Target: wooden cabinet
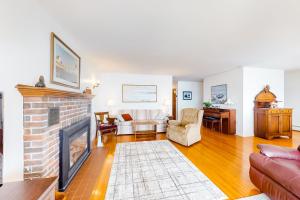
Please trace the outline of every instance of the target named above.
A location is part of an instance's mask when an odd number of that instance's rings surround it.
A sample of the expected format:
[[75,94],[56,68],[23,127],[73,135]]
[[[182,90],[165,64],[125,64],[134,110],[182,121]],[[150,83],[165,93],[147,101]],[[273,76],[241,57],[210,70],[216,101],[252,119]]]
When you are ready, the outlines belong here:
[[287,136],[292,139],[292,109],[288,108],[276,108],[278,102],[275,95],[270,91],[270,87],[268,85],[255,97],[254,120],[254,132],[255,136],[267,139],[271,139],[275,137],[283,136]]
[[286,136],[292,138],[292,109],[286,108],[255,108],[254,113],[254,126],[255,136],[267,139],[272,139],[273,137]]

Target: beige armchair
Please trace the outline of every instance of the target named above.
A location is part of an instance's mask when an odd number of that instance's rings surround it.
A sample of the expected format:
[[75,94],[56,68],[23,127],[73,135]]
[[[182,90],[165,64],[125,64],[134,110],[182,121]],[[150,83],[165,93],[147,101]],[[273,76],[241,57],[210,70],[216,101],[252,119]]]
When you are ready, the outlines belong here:
[[180,121],[170,120],[169,123],[167,130],[167,138],[171,140],[186,146],[189,146],[201,140],[201,135],[200,130],[202,122],[203,114],[203,112],[205,111],[192,108],[186,108],[181,111],[181,117]]

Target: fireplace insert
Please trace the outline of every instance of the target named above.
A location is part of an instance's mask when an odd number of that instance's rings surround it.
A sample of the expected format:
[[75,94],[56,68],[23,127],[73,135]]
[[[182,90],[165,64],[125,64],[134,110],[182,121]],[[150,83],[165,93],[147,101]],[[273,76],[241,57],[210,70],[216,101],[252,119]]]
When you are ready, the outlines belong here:
[[67,187],[74,176],[80,168],[89,155],[90,153],[90,118],[87,118],[70,126],[60,130],[59,138],[60,136],[60,158],[59,163],[60,161],[59,168],[59,190],[64,191]]

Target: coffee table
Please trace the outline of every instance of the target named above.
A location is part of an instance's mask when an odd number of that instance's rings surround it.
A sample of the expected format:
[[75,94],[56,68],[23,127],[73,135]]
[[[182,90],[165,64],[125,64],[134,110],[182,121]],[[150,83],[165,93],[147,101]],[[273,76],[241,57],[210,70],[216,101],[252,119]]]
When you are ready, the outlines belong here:
[[[136,136],[138,135],[153,134],[156,136],[157,134],[157,127],[158,123],[156,121],[150,120],[146,120],[148,121],[133,121],[132,123],[133,131],[135,136],[135,140],[136,140]],[[153,127],[153,129],[149,131],[141,133],[138,133],[137,128],[137,127],[141,125],[149,125]]]

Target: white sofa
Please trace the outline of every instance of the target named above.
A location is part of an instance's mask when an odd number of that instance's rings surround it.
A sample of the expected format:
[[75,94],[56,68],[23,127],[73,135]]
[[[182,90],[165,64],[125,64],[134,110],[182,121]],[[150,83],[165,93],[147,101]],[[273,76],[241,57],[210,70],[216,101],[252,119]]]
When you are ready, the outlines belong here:
[[[167,118],[168,120],[167,114],[164,114],[162,110],[156,109],[132,109],[128,110],[119,110],[118,113],[118,119],[117,123],[118,127],[118,131],[117,134],[120,135],[129,134],[133,134],[133,132],[132,121],[123,121],[121,115],[124,114],[130,114],[134,121],[139,121],[152,120],[157,122],[158,123],[157,128],[157,132],[166,132],[167,122]],[[137,126],[137,130],[140,131],[144,131],[153,129],[153,126],[145,125],[139,125],[141,126]]]

